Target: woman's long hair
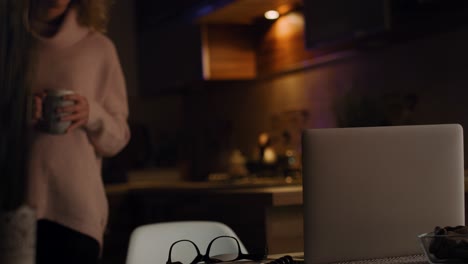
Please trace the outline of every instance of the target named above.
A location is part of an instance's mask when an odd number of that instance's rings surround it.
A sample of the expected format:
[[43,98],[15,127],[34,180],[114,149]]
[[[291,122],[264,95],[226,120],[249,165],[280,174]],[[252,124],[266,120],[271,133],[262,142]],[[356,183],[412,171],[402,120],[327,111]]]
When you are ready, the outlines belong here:
[[78,21],[80,24],[98,32],[105,33],[107,29],[107,25],[109,20],[109,8],[111,4],[112,0],[72,0],[72,4],[78,5]]
[[30,92],[30,79],[33,69],[32,65],[34,44],[31,36],[23,25],[23,10],[27,9],[28,0],[1,0],[0,5],[0,89],[1,93],[0,102],[0,211],[7,211],[16,209],[24,203],[26,187],[26,167],[28,151],[29,125],[31,107]]

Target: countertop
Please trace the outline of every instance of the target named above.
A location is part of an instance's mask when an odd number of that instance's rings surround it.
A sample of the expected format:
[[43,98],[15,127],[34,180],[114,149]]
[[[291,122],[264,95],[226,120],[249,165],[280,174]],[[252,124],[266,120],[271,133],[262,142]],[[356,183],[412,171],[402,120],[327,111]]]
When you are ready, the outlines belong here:
[[124,183],[110,184],[106,184],[106,189],[107,193],[113,193],[129,191],[134,191],[150,189],[155,189],[162,190],[160,189],[181,190],[209,190],[213,191],[222,190],[228,190],[247,191],[253,189],[264,189],[265,191],[275,189],[281,190],[282,189],[288,190],[300,188],[302,191],[302,182],[299,180],[286,180],[283,178],[254,178],[250,179],[242,179],[226,181],[174,181],[152,180],[141,180],[129,181]]
[[142,180],[124,183],[106,185],[106,191],[108,196],[126,194],[130,193],[135,194],[150,194],[164,195],[164,194],[207,195],[241,196],[256,197],[260,199],[267,200],[269,204],[274,206],[302,204],[302,183],[297,181],[289,183],[285,182],[284,179],[253,179],[249,180],[229,181],[205,181],[201,182],[181,181],[166,182],[150,180],[146,181]]

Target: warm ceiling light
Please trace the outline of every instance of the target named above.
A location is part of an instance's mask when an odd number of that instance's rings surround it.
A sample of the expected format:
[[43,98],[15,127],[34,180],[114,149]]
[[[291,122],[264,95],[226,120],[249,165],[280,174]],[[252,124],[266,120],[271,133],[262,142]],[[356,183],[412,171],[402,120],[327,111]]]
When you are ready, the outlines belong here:
[[279,15],[278,11],[274,10],[270,10],[266,12],[265,12],[264,16],[266,19],[273,20],[278,18],[279,16]]

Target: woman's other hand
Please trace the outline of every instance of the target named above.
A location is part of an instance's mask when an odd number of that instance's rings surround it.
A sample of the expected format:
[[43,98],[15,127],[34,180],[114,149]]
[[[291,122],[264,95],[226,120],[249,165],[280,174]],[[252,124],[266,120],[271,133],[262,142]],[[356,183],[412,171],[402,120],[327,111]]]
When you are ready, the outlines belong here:
[[43,106],[43,100],[46,95],[46,93],[44,92],[40,92],[38,93],[34,93],[33,96],[32,118],[32,123],[34,127],[42,118],[43,116],[43,109],[42,104]]
[[57,111],[59,113],[67,113],[67,115],[61,117],[61,121],[71,121],[72,123],[68,129],[67,128],[67,133],[75,129],[83,126],[87,124],[89,117],[89,106],[87,98],[81,95],[77,94],[73,94],[69,95],[65,95],[62,100],[68,101],[72,101],[75,103],[72,105],[58,108]]

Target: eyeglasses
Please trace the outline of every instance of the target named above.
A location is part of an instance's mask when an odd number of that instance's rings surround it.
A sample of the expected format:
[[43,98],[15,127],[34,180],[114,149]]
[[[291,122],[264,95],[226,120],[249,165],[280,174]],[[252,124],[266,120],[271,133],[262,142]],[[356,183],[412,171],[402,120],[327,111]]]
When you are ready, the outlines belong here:
[[267,254],[266,252],[259,254],[246,254],[242,253],[239,241],[235,237],[229,236],[219,236],[211,240],[207,247],[206,254],[202,255],[197,245],[193,241],[185,239],[179,240],[173,243],[170,247],[168,259],[166,264],[194,264],[202,262],[203,263],[216,263],[240,260],[248,260],[259,261],[265,258]]

